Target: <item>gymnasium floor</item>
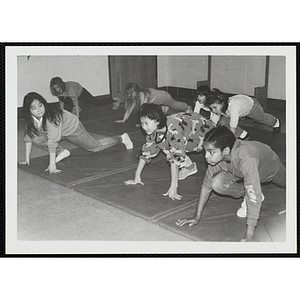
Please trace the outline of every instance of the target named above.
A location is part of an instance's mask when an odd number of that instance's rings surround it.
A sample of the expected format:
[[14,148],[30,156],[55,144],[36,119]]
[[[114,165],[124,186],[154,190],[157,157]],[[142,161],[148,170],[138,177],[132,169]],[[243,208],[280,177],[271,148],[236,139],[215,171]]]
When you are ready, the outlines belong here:
[[[48,157],[46,152],[33,147],[30,167],[18,165],[17,235],[18,241],[173,241],[238,242],[245,232],[245,219],[238,218],[235,214],[242,201],[213,194],[206,206],[202,220],[198,225],[191,227],[179,227],[174,224],[179,219],[194,215],[200,187],[199,183],[205,172],[205,166],[202,154],[190,154],[190,158],[198,164],[198,173],[179,182],[178,194],[183,195],[183,200],[175,202],[161,195],[169,189],[170,173],[163,153],[154,159],[149,166],[146,166],[142,174],[142,179],[145,185],[129,186],[124,185],[125,180],[133,179],[137,163],[136,155],[144,142],[144,136],[141,129],[134,126],[134,117],[124,124],[114,123],[123,116],[123,108],[112,110],[112,105],[108,104],[98,107],[85,107],[81,113],[81,121],[94,137],[119,134],[127,132],[132,139],[135,147],[131,150],[127,150],[121,145],[96,154],[78,148],[64,140],[60,144],[71,151],[71,156],[60,162],[57,167],[63,170],[61,174],[51,175],[43,170],[48,166]],[[267,184],[262,187],[266,198],[262,208],[261,216],[257,230],[257,236],[261,242],[281,242],[286,240],[286,216],[284,212],[286,208],[285,190],[281,190],[272,184]],[[251,134],[251,139],[256,139],[271,145],[285,165],[285,113],[273,111],[271,106],[267,111],[282,119],[282,133],[274,137],[269,128],[254,123],[248,119],[243,120],[241,125],[246,127]],[[25,159],[25,147],[23,142],[24,120],[20,119],[18,123],[18,162]]]

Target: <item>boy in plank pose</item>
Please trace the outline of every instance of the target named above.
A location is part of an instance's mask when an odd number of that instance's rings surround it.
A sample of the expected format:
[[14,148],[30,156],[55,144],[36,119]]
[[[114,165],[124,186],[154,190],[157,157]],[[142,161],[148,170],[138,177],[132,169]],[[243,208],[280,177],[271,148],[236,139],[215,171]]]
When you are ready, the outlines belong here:
[[235,138],[234,134],[226,126],[221,126],[213,129],[206,133],[204,140],[203,146],[206,152],[205,157],[208,164],[208,168],[203,182],[196,211],[193,218],[178,220],[176,224],[180,226],[187,224],[190,226],[197,224],[201,217],[205,205],[208,200],[212,190],[220,194],[227,195],[237,198],[245,197],[241,207],[237,212],[237,216],[247,218],[246,222],[247,228],[245,237],[240,241],[245,242],[250,242],[255,241],[254,236],[255,230],[259,217],[262,202],[264,199],[262,192],[260,183],[271,181],[281,188],[285,188],[286,184],[286,174],[285,169],[278,156],[268,145],[255,141],[243,141]]

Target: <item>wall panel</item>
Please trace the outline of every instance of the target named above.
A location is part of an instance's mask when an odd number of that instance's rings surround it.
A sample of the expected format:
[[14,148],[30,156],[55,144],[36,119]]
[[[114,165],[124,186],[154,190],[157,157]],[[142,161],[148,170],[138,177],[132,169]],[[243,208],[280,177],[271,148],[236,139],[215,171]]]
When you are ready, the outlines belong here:
[[109,87],[108,56],[83,56],[75,55],[73,56],[18,56],[17,60],[18,64],[18,107],[22,106],[24,96],[29,92],[34,91],[39,93],[45,97],[48,102],[56,102],[57,98],[52,96],[49,89],[49,84],[52,77],[60,76],[65,81],[76,81],[80,83],[95,96],[110,94]]
[[266,56],[212,56],[211,83],[211,87],[219,88],[221,90],[225,92],[234,94],[243,93],[251,95],[254,95],[254,88],[258,86],[263,86],[265,83],[265,78]]
[[286,58],[283,56],[271,56],[270,58],[269,69],[269,75],[268,94],[268,98],[274,99],[285,100],[286,100]]
[[208,64],[208,56],[158,56],[158,86],[171,86],[188,88],[193,89],[197,89],[197,81],[207,80]]

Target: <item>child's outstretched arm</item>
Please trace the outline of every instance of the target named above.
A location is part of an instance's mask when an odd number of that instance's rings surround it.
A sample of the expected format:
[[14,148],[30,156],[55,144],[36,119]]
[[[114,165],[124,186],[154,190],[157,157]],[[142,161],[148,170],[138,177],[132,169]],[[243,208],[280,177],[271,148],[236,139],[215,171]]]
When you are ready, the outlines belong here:
[[255,226],[249,225],[247,225],[247,228],[245,237],[242,240],[241,238],[241,242],[255,242],[256,240],[254,236],[255,236]]
[[240,166],[240,169],[244,177],[244,188],[246,192],[245,197],[247,209],[247,219],[246,223],[247,227],[245,237],[240,242],[251,242],[256,241],[255,232],[256,227],[258,222],[261,207],[263,199],[263,196],[261,188],[260,179],[258,168],[258,163],[257,159],[252,158],[243,161]]
[[235,127],[230,127],[230,131],[231,130],[233,134],[236,134],[237,128]]
[[134,185],[139,184],[144,185],[144,184],[141,180],[141,174],[146,164],[146,162],[145,160],[140,158],[139,161],[135,174],[135,176],[134,180],[130,180],[123,182],[127,185]]
[[175,225],[182,226],[186,224],[189,224],[189,226],[192,226],[198,223],[201,217],[204,207],[208,200],[211,193],[211,191],[204,187],[202,187],[199,198],[198,205],[197,203],[197,208],[195,214],[192,218],[182,219],[177,221]]
[[25,161],[20,162],[20,164],[25,164],[29,166],[30,166],[30,157],[32,149],[32,143],[25,143],[26,152],[25,153]]
[[116,120],[115,122],[119,123],[123,123],[128,119],[132,112],[134,108],[133,104],[132,106],[131,104],[128,108],[127,106],[123,119],[121,120]]
[[79,114],[80,110],[79,105],[74,105],[74,110],[75,114],[79,119]]
[[167,196],[170,198],[174,201],[175,200],[181,200],[182,196],[178,194],[177,195],[178,181],[178,165],[177,165],[173,162],[171,162],[171,184],[169,190],[164,194],[162,195]]
[[64,102],[60,100],[59,99],[60,108],[63,109],[64,109]]

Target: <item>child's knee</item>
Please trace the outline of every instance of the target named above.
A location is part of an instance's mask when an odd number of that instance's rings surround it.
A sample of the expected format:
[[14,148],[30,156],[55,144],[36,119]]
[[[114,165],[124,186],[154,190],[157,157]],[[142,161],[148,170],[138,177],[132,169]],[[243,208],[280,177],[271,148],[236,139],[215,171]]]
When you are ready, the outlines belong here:
[[213,176],[211,184],[213,190],[217,192],[218,193],[222,194],[223,189],[224,191],[223,185],[224,187],[224,182],[222,177],[222,173],[217,174],[214,178]]

